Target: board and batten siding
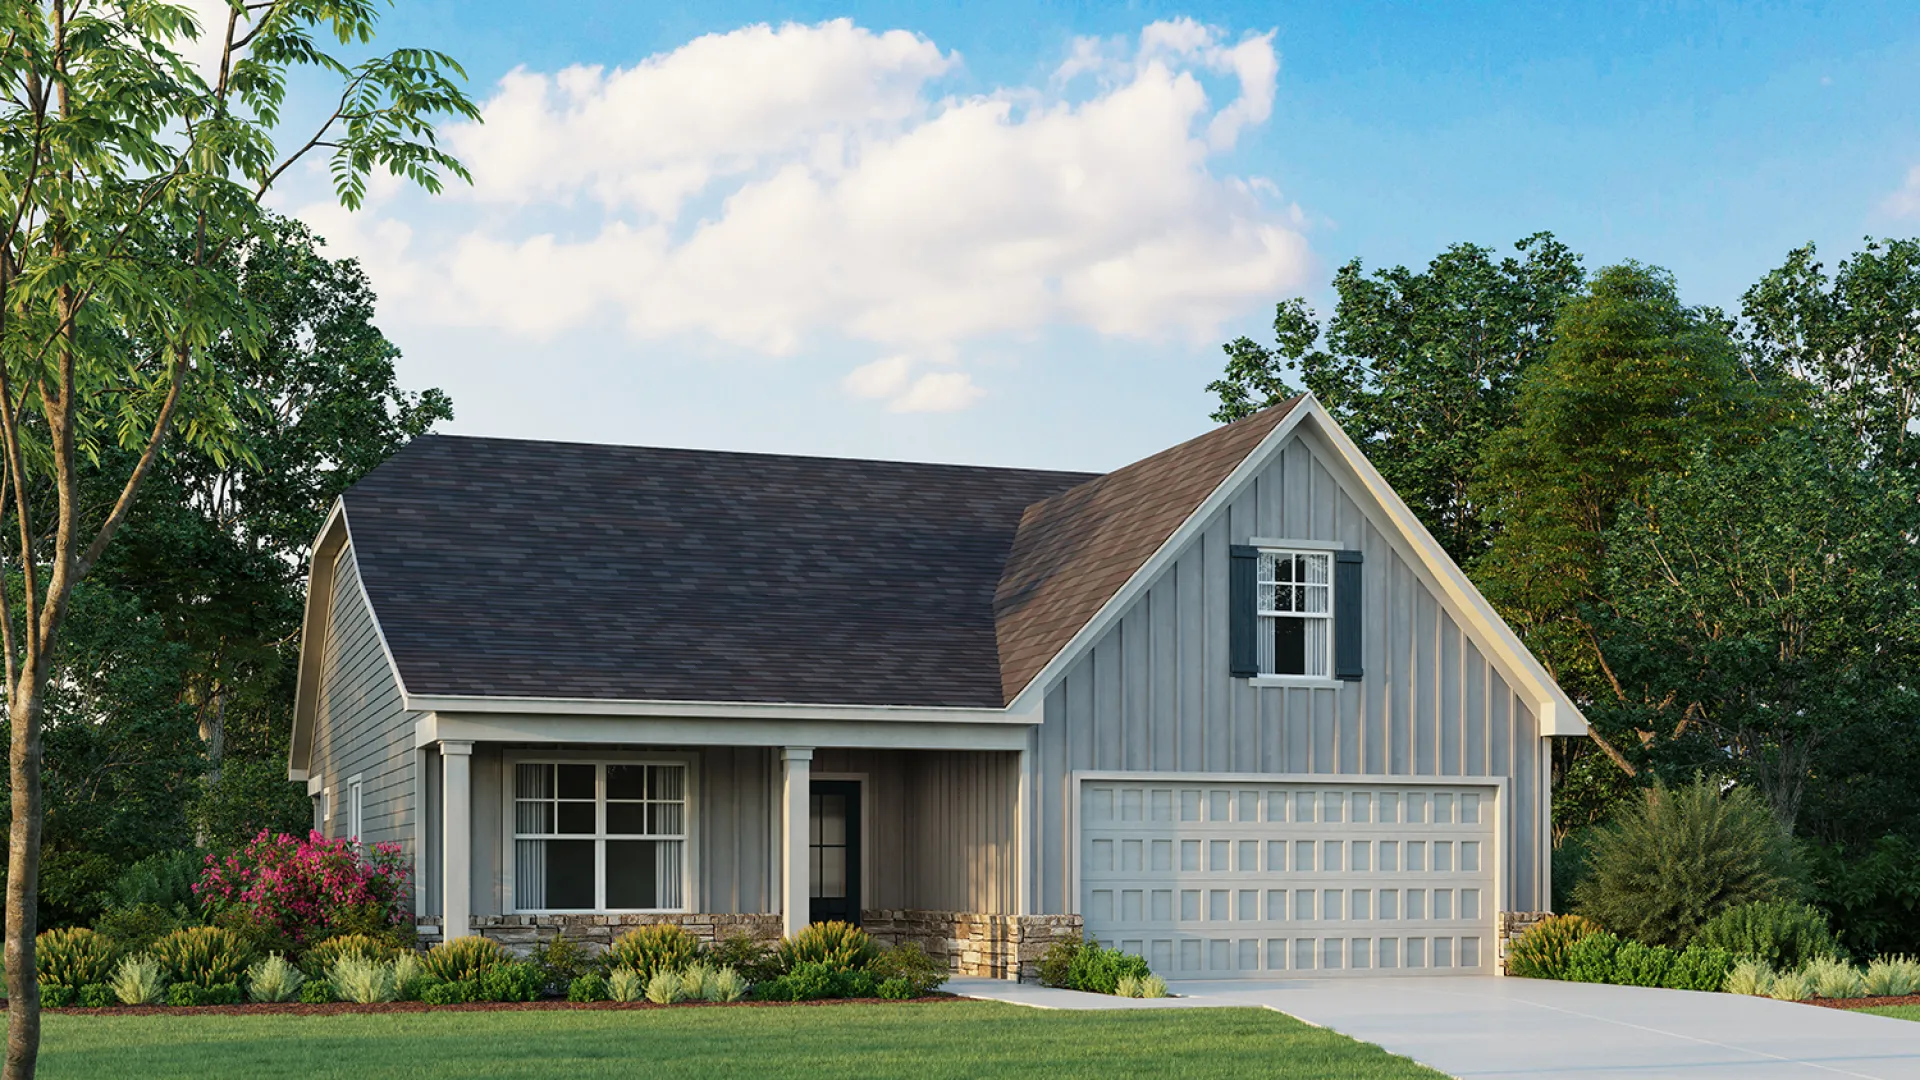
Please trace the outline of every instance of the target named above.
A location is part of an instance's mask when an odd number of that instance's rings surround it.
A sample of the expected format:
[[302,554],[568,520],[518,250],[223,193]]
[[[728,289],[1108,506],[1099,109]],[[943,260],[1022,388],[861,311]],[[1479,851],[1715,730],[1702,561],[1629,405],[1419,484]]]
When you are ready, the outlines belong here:
[[[1543,910],[1542,796],[1544,759],[1535,717],[1465,632],[1402,543],[1383,532],[1384,517],[1369,516],[1356,500],[1370,498],[1331,449],[1307,433],[1298,433],[1208,521],[1149,586],[1047,689],[1043,722],[1032,735],[1036,838],[1029,867],[1039,914],[1077,911],[1073,866],[1072,774],[1084,771],[1508,778],[1503,910]],[[1336,542],[1364,553],[1363,678],[1337,687],[1257,687],[1228,673],[1228,548],[1256,537]]]
[[359,774],[362,786],[363,843],[398,842],[410,860],[415,854],[414,810],[415,756],[413,737],[416,714],[404,710],[400,690],[360,584],[353,548],[349,543],[336,556],[326,632],[323,646],[309,773],[332,793],[332,819],[316,824],[328,838],[345,838],[348,827],[348,779]]

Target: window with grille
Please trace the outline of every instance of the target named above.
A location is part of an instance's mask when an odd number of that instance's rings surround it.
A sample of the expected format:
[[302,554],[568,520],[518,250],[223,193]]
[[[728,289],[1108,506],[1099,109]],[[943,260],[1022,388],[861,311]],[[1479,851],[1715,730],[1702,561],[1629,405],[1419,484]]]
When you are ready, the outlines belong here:
[[679,763],[614,763],[520,762],[514,770],[514,905],[518,911],[669,911],[684,910],[687,845],[686,765]]
[[1257,648],[1260,674],[1329,677],[1332,651],[1332,552],[1265,550],[1258,553],[1256,614],[1258,626]]

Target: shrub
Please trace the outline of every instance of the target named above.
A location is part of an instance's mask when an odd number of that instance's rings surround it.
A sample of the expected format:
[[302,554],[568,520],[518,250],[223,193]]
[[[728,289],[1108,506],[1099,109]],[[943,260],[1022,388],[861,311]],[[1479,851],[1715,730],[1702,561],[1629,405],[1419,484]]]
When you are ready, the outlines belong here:
[[539,999],[545,986],[545,978],[536,965],[524,962],[511,961],[486,968],[478,977],[480,995],[476,1000],[525,1002]]
[[1724,990],[1729,993],[1754,996],[1768,996],[1776,977],[1774,970],[1764,961],[1749,958],[1738,961],[1732,968],[1724,984]]
[[237,935],[226,929],[208,926],[179,929],[154,943],[149,953],[161,964],[170,984],[190,984],[203,988],[238,982],[254,959],[251,951]]
[[665,968],[655,970],[647,982],[644,994],[647,1001],[657,1004],[672,1004],[686,999],[688,995],[686,982],[681,974]]
[[1805,1001],[1814,996],[1812,983],[1805,973],[1798,971],[1777,974],[1766,996],[1779,1000],[1792,1001]]
[[126,866],[107,888],[104,899],[108,908],[128,909],[146,905],[165,910],[185,909],[197,902],[193,889],[204,860],[198,852],[184,849],[151,855]]
[[1165,980],[1157,975],[1148,975],[1141,982],[1139,996],[1143,998],[1163,998],[1169,996],[1169,991]]
[[1512,943],[1509,951],[1507,969],[1509,974],[1522,977],[1549,979],[1564,979],[1570,951],[1577,940],[1600,930],[1593,922],[1578,915],[1556,915],[1545,919],[1531,927]]
[[373,1004],[390,1002],[397,999],[397,987],[393,965],[389,962],[348,955],[338,959],[328,971],[327,978],[337,999],[358,1004]]
[[1609,983],[1613,981],[1616,969],[1616,956],[1622,943],[1616,935],[1604,931],[1587,935],[1578,940],[1569,951],[1565,978],[1570,981],[1597,983]]
[[607,979],[596,972],[588,972],[573,979],[567,989],[566,998],[569,1002],[587,1003],[611,1000]]
[[102,983],[93,983],[80,986],[78,994],[78,1004],[90,1008],[102,1008],[112,1005],[117,998],[110,986]]
[[342,930],[366,932],[370,917],[375,928],[399,929],[410,924],[408,865],[397,844],[376,844],[364,849],[345,840],[327,840],[315,830],[304,840],[263,830],[249,843],[221,860],[209,855],[193,892],[211,913],[245,910],[299,949]]
[[373,936],[361,934],[342,934],[325,939],[309,949],[303,959],[302,968],[310,977],[324,979],[339,960],[349,957],[384,962],[392,961],[400,955],[400,950],[388,941]]
[[426,969],[420,954],[410,951],[401,953],[393,962],[397,1001],[420,1001],[426,988],[440,981]]
[[648,981],[656,972],[664,970],[677,973],[683,971],[700,956],[699,942],[690,932],[675,924],[661,923],[638,927],[623,934],[613,941],[602,961],[610,968],[632,968]]
[[880,982],[877,988],[878,996],[887,1000],[908,1000],[916,996],[907,980],[900,977],[893,977]]
[[863,969],[836,971],[834,993],[829,996],[847,998],[873,998],[878,996],[877,982],[870,973]]
[[1043,986],[1059,988],[1069,987],[1074,961],[1084,946],[1079,940],[1063,940],[1054,942],[1043,954],[1038,964],[1040,981]]
[[607,980],[609,997],[615,1002],[630,1003],[643,1000],[649,983],[636,969],[628,967],[615,968]]
[[305,980],[305,975],[282,955],[274,953],[250,968],[247,973],[248,994],[252,1001],[262,1003],[295,1001]]
[[1865,994],[1872,996],[1905,996],[1920,992],[1920,962],[1908,957],[1895,956],[1877,958],[1868,965],[1863,979]]
[[189,923],[184,909],[170,909],[146,903],[128,908],[109,908],[95,922],[95,930],[113,941],[128,954],[145,952],[159,939]]
[[745,995],[748,985],[745,979],[732,967],[722,967],[716,971],[704,987],[702,996],[706,1000],[716,1002],[735,1002],[741,1000]]
[[553,937],[535,949],[528,958],[539,970],[543,978],[545,992],[558,996],[566,994],[574,981],[591,970],[591,960],[584,947],[556,932]]
[[1674,961],[1674,952],[1665,946],[1649,946],[1636,941],[1623,941],[1615,954],[1613,975],[1610,981],[1622,985],[1656,987],[1664,985]]
[[1724,985],[1734,962],[1734,956],[1725,950],[1693,944],[1676,954],[1663,984],[1667,988],[1708,992],[1719,992]]
[[1808,905],[1790,902],[1768,902],[1741,905],[1725,911],[1701,927],[1697,940],[1703,945],[1724,949],[1738,956],[1759,959],[1778,970],[1796,970],[1815,957],[1835,954],[1838,947],[1823,915]]
[[778,952],[775,948],[740,931],[735,931],[702,952],[702,958],[716,968],[732,968],[749,983],[770,979],[780,974]]
[[131,1005],[155,1004],[164,1000],[166,977],[159,962],[145,954],[124,957],[115,970],[108,983],[115,996],[121,1003]]
[[840,996],[840,981],[835,977],[839,973],[829,964],[822,962],[801,962],[783,975],[759,985],[756,989],[756,996],[769,1001],[808,1001]]
[[928,957],[917,943],[907,943],[881,952],[867,966],[867,970],[882,987],[890,980],[905,979],[911,992],[908,997],[920,997],[932,993],[948,979],[948,973],[945,966]]
[[1812,960],[1801,970],[1808,980],[1814,996],[1831,999],[1846,999],[1864,996],[1864,981],[1859,971],[1850,964],[1831,956],[1821,956]]
[[511,957],[499,943],[481,936],[466,936],[442,942],[425,953],[424,962],[427,971],[437,978],[449,983],[467,980],[477,980],[484,971],[510,961]]
[[1886,835],[1868,845],[1808,844],[1814,886],[1813,901],[1827,913],[1836,936],[1855,956],[1905,952],[1920,948],[1920,918],[1916,918],[1916,901],[1920,901],[1920,840],[1903,835]]
[[78,997],[78,988],[56,984],[44,984],[39,987],[42,1008],[61,1008],[73,1005]]
[[1722,795],[1713,783],[1698,782],[1681,788],[1655,787],[1592,838],[1587,877],[1573,889],[1576,909],[1619,935],[1649,944],[1685,946],[1706,922],[1732,906],[1787,898],[1798,892],[1800,872],[1790,839],[1761,799],[1743,787]]
[[1116,993],[1119,979],[1127,974],[1141,979],[1152,973],[1147,963],[1143,958],[1112,949],[1103,948],[1095,943],[1080,948],[1075,955],[1070,968],[1068,982],[1070,988],[1086,992],[1111,995]]
[[796,935],[783,941],[778,949],[783,968],[790,971],[801,964],[812,963],[824,964],[836,971],[862,969],[875,958],[879,951],[869,935],[848,923],[839,921],[828,921],[810,925]]
[[325,979],[315,978],[305,982],[299,991],[298,1000],[305,1004],[320,1004],[333,1003],[335,999],[331,986]]
[[715,974],[714,969],[703,961],[696,961],[680,974],[686,998],[692,1000],[709,1000],[706,996],[707,985]]
[[1141,979],[1133,974],[1127,974],[1119,977],[1116,984],[1115,996],[1126,998],[1136,998],[1141,996],[1140,991]]
[[118,952],[113,941],[88,928],[75,927],[42,932],[35,939],[37,981],[43,986],[54,985],[77,988],[85,985],[104,983],[111,975],[118,961]]
[[467,1003],[479,1000],[480,989],[478,983],[473,980],[435,982],[427,987],[421,995],[421,1001],[431,1005],[451,1005]]
[[236,981],[205,986],[188,983],[175,983],[167,986],[165,998],[167,1006],[190,1007],[239,1004],[242,1000],[241,989]]

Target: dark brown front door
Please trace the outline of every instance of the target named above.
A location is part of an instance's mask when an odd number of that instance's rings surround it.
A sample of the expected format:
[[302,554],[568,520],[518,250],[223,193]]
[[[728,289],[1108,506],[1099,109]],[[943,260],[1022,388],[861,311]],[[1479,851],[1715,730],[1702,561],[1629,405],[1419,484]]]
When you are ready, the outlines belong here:
[[860,911],[861,852],[860,789],[859,781],[823,780],[810,782],[809,878],[811,893],[809,919],[813,922],[836,920],[858,924]]

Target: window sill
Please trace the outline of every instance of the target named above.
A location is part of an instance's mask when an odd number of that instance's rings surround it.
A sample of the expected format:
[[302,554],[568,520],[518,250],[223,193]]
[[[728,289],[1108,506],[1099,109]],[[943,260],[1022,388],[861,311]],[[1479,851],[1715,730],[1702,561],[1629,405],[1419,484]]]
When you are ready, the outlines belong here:
[[1337,689],[1347,684],[1343,681],[1331,678],[1300,676],[1272,675],[1262,675],[1246,679],[1250,685],[1256,687]]

